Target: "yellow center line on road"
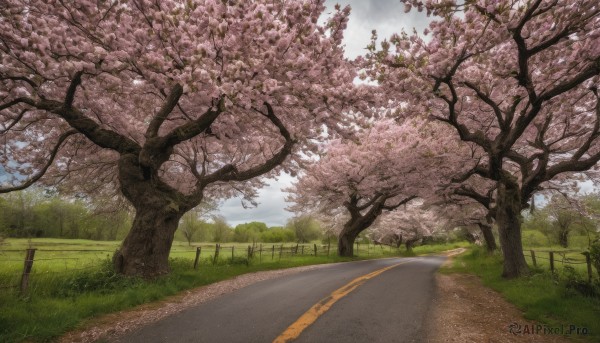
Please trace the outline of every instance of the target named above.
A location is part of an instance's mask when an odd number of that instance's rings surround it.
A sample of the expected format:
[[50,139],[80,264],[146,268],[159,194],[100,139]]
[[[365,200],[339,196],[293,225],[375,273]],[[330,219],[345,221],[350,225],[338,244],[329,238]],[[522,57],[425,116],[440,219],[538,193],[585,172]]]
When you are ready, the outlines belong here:
[[415,259],[401,262],[375,271],[356,278],[347,284],[339,288],[313,306],[301,316],[273,341],[273,343],[284,343],[296,339],[305,329],[311,325],[322,315],[330,309],[332,305],[368,280],[386,271],[406,263],[414,261]]

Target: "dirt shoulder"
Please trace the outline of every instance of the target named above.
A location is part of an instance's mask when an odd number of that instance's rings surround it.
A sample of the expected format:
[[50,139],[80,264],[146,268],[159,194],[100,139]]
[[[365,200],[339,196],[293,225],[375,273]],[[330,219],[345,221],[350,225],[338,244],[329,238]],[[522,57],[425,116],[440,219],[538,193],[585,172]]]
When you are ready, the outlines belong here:
[[[468,343],[507,343],[511,342],[544,343],[559,343],[574,342],[559,335],[552,333],[543,333],[544,328],[538,323],[525,320],[521,311],[513,305],[509,303],[498,293],[482,285],[480,279],[476,276],[464,274],[436,274],[437,290],[426,331],[428,335],[425,342],[432,343],[445,342]],[[511,333],[510,328],[511,324],[514,332],[521,331],[517,334]],[[531,331],[538,330],[538,334]]]

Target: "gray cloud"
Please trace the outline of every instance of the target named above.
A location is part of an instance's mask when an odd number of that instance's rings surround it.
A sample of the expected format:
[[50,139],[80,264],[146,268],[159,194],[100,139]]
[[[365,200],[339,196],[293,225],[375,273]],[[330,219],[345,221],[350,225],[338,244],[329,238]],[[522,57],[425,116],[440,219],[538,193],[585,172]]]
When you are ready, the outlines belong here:
[[351,10],[347,31],[346,29],[344,41],[346,48],[346,54],[349,58],[353,58],[364,53],[366,47],[370,42],[372,30],[376,30],[380,41],[385,38],[389,37],[394,33],[401,32],[403,29],[409,33],[412,32],[413,26],[419,33],[425,29],[430,21],[425,14],[414,11],[408,13],[404,13],[404,5],[398,0],[330,0],[326,1],[327,8],[326,13],[330,13],[334,8],[335,4],[338,3],[343,7],[350,4]]
[[235,198],[225,201],[219,208],[219,213],[225,217],[230,225],[234,226],[243,223],[255,221],[265,222],[269,226],[282,226],[293,214],[284,209],[289,205],[285,201],[286,194],[281,190],[290,186],[295,179],[287,174],[281,174],[278,179],[269,181],[267,185],[258,191],[258,196],[257,198],[258,206],[254,208],[250,208],[246,209],[242,206],[240,198]]

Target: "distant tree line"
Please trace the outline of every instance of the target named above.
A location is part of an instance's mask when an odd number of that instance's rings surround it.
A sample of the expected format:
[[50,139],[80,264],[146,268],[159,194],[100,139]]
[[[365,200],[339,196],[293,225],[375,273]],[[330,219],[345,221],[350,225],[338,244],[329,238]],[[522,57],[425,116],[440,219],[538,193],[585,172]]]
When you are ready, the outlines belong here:
[[[98,196],[94,198],[62,195],[57,190],[40,188],[31,188],[26,190],[0,195],[0,236],[18,238],[37,238],[41,237],[100,240],[121,240],[126,236],[131,226],[133,214],[128,205],[119,199]],[[220,243],[231,242],[262,242],[266,243],[297,242],[303,243],[322,238],[322,233],[319,223],[310,216],[305,215],[289,219],[285,226],[268,227],[265,223],[255,221],[231,227],[224,216],[214,214],[218,208],[218,204],[210,201],[205,201],[182,217],[176,239],[192,242],[216,242]]]
[[109,199],[105,202],[99,198],[92,204],[88,199],[75,197],[62,197],[57,192],[46,189],[32,188],[27,190],[0,195],[0,235],[19,238],[42,237],[105,240],[115,240],[122,239],[127,233],[131,225],[131,213],[127,207],[119,206],[105,207],[105,203],[117,204]]
[[269,227],[264,223],[255,221],[231,227],[223,216],[217,215],[212,215],[209,220],[202,216],[203,209],[199,210],[191,211],[184,215],[181,222],[178,230],[183,237],[187,240],[190,245],[193,242],[260,242],[269,243],[292,242],[306,243],[318,239],[322,238],[323,234],[318,222],[309,216],[300,216],[289,219],[284,227],[279,226]]

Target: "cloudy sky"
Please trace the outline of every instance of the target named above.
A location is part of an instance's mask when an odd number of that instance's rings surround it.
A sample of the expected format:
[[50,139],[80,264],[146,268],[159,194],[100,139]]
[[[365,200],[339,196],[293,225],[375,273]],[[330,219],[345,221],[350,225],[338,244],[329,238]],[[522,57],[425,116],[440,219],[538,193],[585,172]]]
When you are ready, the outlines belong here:
[[[330,13],[338,2],[342,7],[350,5],[352,10],[345,36],[346,54],[348,58],[353,58],[364,53],[365,48],[370,42],[372,29],[376,29],[380,40],[404,29],[410,33],[414,26],[420,33],[427,25],[427,19],[424,15],[413,12],[409,14],[404,13],[403,6],[399,0],[326,0],[327,9],[325,13]],[[290,186],[294,178],[284,173],[277,180],[270,181],[267,187],[259,190],[258,207],[250,209],[244,209],[241,204],[241,199],[236,198],[228,200],[220,206],[219,213],[226,217],[229,224],[234,226],[245,222],[256,221],[264,222],[269,226],[277,226],[284,225],[287,219],[294,215],[284,209],[289,205],[284,201],[286,194],[280,190]]]

